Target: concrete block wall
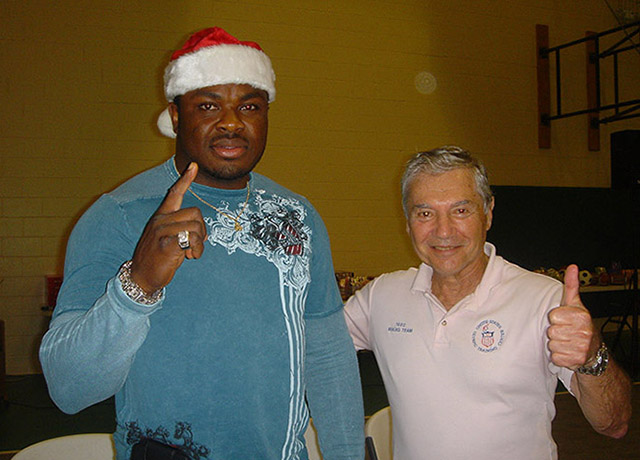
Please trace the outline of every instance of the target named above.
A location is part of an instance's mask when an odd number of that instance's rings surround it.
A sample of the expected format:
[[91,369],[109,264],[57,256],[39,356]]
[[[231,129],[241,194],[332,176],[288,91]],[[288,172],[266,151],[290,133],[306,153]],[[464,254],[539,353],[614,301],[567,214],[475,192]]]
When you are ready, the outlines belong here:
[[[372,275],[416,264],[403,228],[398,180],[404,163],[411,153],[445,144],[459,144],[477,153],[488,165],[495,185],[609,186],[608,131],[638,127],[637,121],[603,129],[601,152],[586,151],[586,119],[576,118],[553,125],[553,149],[537,149],[535,61],[535,24],[549,24],[552,45],[582,37],[586,30],[603,31],[616,25],[604,2],[597,0],[542,1],[506,0],[298,0],[171,1],[117,0],[3,0],[0,12],[0,104],[0,317],[6,321],[8,373],[15,374],[39,372],[36,350],[47,319],[43,314],[45,275],[62,273],[66,239],[77,218],[102,192],[172,155],[172,143],[157,133],[154,120],[163,107],[161,77],[170,53],[193,31],[217,24],[240,38],[259,42],[271,57],[277,74],[277,101],[271,106],[268,148],[258,171],[309,197],[325,218],[332,242],[335,269]],[[584,85],[583,52],[571,51],[566,69],[579,75],[568,87],[567,101],[581,103]],[[437,78],[437,91],[427,95],[417,92],[414,81],[419,72],[429,72]],[[625,78],[639,87],[637,62]]]

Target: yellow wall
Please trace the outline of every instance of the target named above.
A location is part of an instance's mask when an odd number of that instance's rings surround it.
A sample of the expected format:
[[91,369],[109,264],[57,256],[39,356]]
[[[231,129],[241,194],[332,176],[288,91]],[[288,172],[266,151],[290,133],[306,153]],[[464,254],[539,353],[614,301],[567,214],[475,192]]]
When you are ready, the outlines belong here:
[[[161,75],[169,55],[192,31],[217,24],[240,38],[258,41],[272,58],[277,75],[277,100],[272,106],[268,149],[258,171],[309,197],[324,217],[332,240],[335,268],[371,275],[416,264],[406,238],[399,203],[398,183],[403,163],[411,153],[445,144],[459,144],[478,154],[488,165],[494,185],[609,186],[609,132],[640,126],[636,121],[603,126],[601,152],[587,152],[585,117],[555,122],[551,150],[537,149],[535,58],[535,23],[549,24],[551,45],[581,38],[586,30],[603,31],[616,24],[601,0],[439,0],[298,0],[294,2],[281,0],[153,0],[3,0],[0,9],[0,174],[0,318],[7,322],[8,373],[37,372],[36,350],[46,319],[39,311],[44,301],[44,275],[61,272],[66,238],[79,215],[102,192],[168,157],[173,145],[155,131],[155,118],[163,106]],[[566,103],[584,104],[584,50],[568,52]],[[425,96],[416,91],[413,78],[421,71],[431,72],[439,83],[435,92]],[[631,67],[637,82],[639,58]]]

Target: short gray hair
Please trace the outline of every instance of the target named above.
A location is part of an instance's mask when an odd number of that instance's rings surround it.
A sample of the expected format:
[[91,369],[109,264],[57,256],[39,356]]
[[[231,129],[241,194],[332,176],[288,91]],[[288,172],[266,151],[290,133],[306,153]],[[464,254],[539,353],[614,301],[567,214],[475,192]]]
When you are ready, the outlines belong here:
[[421,174],[428,174],[435,175],[461,168],[466,168],[472,171],[478,194],[482,197],[485,215],[490,211],[493,197],[486,169],[480,160],[472,156],[468,151],[456,146],[444,146],[431,150],[418,153],[411,158],[407,163],[401,182],[402,192],[403,208],[406,216],[408,216],[408,197],[409,187],[414,179]]

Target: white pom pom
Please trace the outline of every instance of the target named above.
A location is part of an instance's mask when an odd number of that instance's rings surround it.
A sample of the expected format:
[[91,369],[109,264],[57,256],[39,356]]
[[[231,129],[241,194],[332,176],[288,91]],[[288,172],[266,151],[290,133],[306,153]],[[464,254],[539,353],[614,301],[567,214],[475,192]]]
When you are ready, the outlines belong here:
[[176,134],[173,129],[173,124],[170,116],[168,106],[160,115],[157,121],[157,125],[160,131],[163,135],[171,138],[175,138]]

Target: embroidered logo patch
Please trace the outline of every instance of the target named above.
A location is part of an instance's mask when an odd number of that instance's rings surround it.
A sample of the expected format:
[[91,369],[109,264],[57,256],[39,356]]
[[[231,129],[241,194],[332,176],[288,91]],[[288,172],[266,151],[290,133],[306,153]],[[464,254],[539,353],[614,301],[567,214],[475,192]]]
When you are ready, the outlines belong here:
[[476,349],[482,352],[492,352],[497,350],[503,343],[505,332],[501,324],[494,320],[488,319],[490,320],[484,320],[476,326],[472,334],[472,343]]

